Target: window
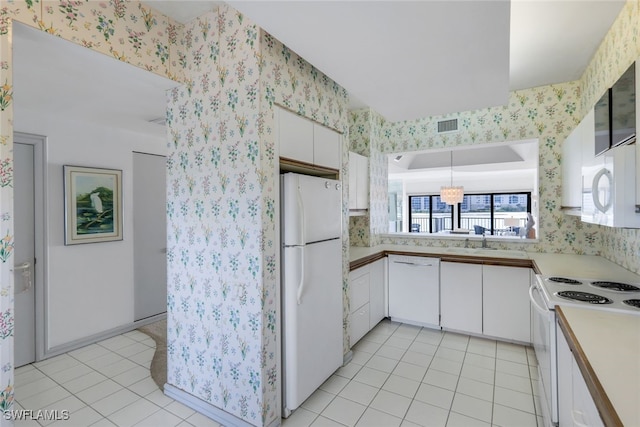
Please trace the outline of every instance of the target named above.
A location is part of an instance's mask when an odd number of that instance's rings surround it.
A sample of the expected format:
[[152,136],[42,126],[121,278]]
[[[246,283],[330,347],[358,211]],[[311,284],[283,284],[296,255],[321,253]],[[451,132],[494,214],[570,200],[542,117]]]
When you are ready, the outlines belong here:
[[451,229],[451,225],[453,221],[452,211],[451,206],[441,201],[439,195],[422,195],[418,196],[409,196],[409,205],[411,208],[409,212],[409,232],[435,233],[442,230]]
[[531,213],[531,193],[503,193],[473,194],[465,195],[463,201],[459,206],[458,217],[454,219],[453,207],[442,202],[439,195],[419,195],[409,196],[409,204],[411,208],[409,214],[410,232],[436,233],[442,230],[452,230],[455,223],[457,228],[468,229],[477,234],[516,236],[520,235],[520,230],[524,230],[527,219],[527,213]]
[[478,234],[507,235],[519,235],[519,230],[526,225],[527,215],[531,210],[531,193],[515,193],[511,194],[497,194],[467,195],[460,208],[460,227],[473,230]]

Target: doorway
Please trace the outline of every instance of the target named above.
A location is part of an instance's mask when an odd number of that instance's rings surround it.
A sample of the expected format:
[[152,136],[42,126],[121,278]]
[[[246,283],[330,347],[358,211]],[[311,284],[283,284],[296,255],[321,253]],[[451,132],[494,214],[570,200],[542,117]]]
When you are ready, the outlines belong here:
[[133,160],[134,260],[134,320],[138,321],[167,312],[166,234],[166,157],[161,155],[133,152]]
[[44,191],[44,151],[45,137],[15,132],[14,137],[14,244],[13,268],[14,278],[14,363],[16,367],[31,363],[42,358],[44,349],[43,332],[44,306],[43,302],[44,290],[44,220],[45,216]]

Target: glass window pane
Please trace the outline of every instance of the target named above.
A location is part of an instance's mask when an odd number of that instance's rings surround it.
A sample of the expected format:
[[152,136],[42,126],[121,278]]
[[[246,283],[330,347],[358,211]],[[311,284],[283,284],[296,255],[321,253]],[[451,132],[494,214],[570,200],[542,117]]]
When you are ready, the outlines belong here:
[[461,221],[461,228],[470,230],[476,234],[484,234],[485,230],[489,235],[491,231],[491,212],[490,195],[477,194],[479,195],[465,195],[460,209]]
[[437,196],[431,196],[432,202],[432,217],[431,232],[434,233],[438,232],[442,230],[449,230],[453,229],[452,224],[452,206],[445,203],[441,200],[439,195]]
[[[494,224],[495,234],[500,235],[510,235],[519,236],[521,228],[523,231],[527,220],[527,212],[529,212],[528,197],[528,193],[518,193],[514,194],[494,195]],[[502,203],[498,204],[497,202],[499,196]]]
[[429,215],[430,211],[429,196],[409,196],[410,204],[410,223],[409,232],[429,232],[428,225]]

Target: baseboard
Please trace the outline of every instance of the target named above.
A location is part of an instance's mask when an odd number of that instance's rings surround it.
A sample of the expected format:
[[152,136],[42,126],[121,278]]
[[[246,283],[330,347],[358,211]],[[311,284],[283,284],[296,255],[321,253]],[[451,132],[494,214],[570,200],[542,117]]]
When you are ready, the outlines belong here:
[[[233,415],[178,388],[167,383],[164,386],[164,394],[171,398],[208,417],[226,427],[253,427],[253,425]],[[280,419],[277,424],[271,423],[270,426],[278,426]]]
[[349,352],[343,355],[343,366],[347,365],[353,358],[353,352],[351,349]]
[[68,343],[53,347],[45,351],[43,357],[38,359],[37,361],[43,360],[81,348],[91,344],[137,329],[145,325],[158,321],[166,319],[166,312],[158,315],[150,317],[124,325],[83,338],[72,341]]

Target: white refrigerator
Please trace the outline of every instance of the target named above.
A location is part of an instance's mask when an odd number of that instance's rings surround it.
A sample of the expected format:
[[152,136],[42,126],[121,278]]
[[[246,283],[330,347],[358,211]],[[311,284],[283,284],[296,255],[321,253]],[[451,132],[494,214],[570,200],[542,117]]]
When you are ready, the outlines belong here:
[[329,377],[343,364],[342,237],[342,191],[340,181],[291,173],[281,174],[281,203],[282,268],[281,287],[283,402],[283,417],[287,417],[297,408]]

